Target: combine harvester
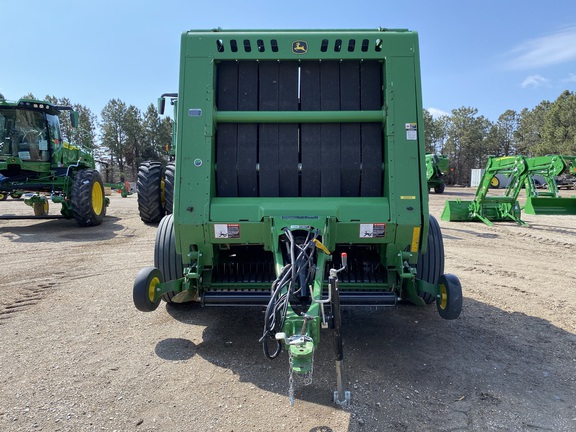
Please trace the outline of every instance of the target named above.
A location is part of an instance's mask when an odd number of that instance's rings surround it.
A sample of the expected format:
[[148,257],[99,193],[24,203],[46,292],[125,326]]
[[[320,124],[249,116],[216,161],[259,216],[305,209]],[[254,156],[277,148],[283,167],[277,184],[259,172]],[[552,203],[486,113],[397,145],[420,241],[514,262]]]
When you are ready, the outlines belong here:
[[444,274],[444,250],[440,227],[428,211],[418,40],[416,32],[380,29],[331,31],[190,31],[182,34],[180,81],[178,100],[173,214],[165,216],[158,225],[153,266],[142,269],[134,282],[133,300],[139,311],[155,311],[161,300],[171,303],[194,301],[206,306],[261,306],[265,311],[261,341],[265,355],[273,360],[285,349],[289,357],[290,400],[293,404],[294,381],[298,376],[308,385],[312,380],[314,353],[320,342],[321,328],[335,331],[337,383],[333,401],[341,405],[349,404],[350,394],[344,388],[341,307],[356,306],[393,306],[403,299],[422,306],[435,301],[441,318],[457,319],[462,307],[462,288],[456,275]]
[[442,194],[445,189],[444,177],[448,174],[449,166],[449,159],[447,156],[434,154],[426,154],[426,173],[429,189],[434,189],[435,193]]
[[[64,141],[61,131],[59,115],[64,112],[69,112],[72,127],[78,127],[78,113],[68,106],[58,106],[44,101],[25,99],[13,102],[0,98],[0,199],[10,195],[16,199],[27,193],[33,193],[23,201],[33,208],[34,216],[24,216],[2,215],[0,219],[49,218],[57,217],[74,218],[79,226],[94,226],[102,223],[109,201],[105,196],[104,185],[123,190],[121,195],[126,196],[126,187],[124,183],[112,184],[104,184],[99,173],[95,168],[95,163],[91,151]],[[49,200],[57,204],[61,204],[61,216],[49,216]]]
[[[521,218],[521,207],[518,201],[518,197],[522,188],[526,186],[526,204],[524,209],[527,214],[576,214],[576,199],[560,197],[555,181],[556,176],[566,170],[569,164],[570,157],[554,155],[529,158],[519,155],[499,158],[490,156],[476,192],[474,200],[470,201],[455,200],[446,202],[441,219],[448,221],[472,221],[479,220],[490,226],[495,222],[508,221],[513,221],[521,225],[527,225]],[[495,195],[494,182],[495,175],[503,175],[509,179],[503,193]],[[537,189],[532,176],[543,176],[548,186],[546,191]]]

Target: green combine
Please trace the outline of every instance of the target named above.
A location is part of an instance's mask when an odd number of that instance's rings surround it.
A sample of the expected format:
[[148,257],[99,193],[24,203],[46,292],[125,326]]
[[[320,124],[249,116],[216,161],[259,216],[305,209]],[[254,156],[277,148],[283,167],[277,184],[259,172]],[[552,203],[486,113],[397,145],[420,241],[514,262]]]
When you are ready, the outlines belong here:
[[[24,202],[33,208],[34,216],[19,216],[1,215],[0,219],[33,218],[49,218],[49,200],[61,205],[60,217],[75,219],[80,226],[95,226],[101,223],[106,213],[106,208],[109,202],[104,193],[104,185],[90,152],[82,147],[68,143],[62,135],[59,117],[63,112],[69,112],[72,127],[78,127],[78,113],[68,106],[58,106],[44,101],[25,99],[13,102],[0,98],[0,199],[10,195],[15,199],[27,194]],[[119,188],[126,194],[125,185],[121,183],[108,185]]]
[[442,194],[445,189],[445,183],[444,178],[447,176],[449,168],[449,159],[447,156],[435,154],[426,154],[426,175],[429,189],[434,189],[435,193]]
[[286,350],[289,360],[289,396],[293,403],[295,377],[309,385],[314,369],[314,353],[320,342],[321,328],[335,331],[337,383],[333,401],[342,405],[349,403],[350,391],[344,390],[341,307],[392,307],[403,299],[422,306],[435,302],[441,318],[456,319],[462,310],[462,292],[458,277],[444,273],[444,247],[439,225],[429,212],[417,33],[405,30],[380,30],[190,31],[182,35],[180,78],[177,115],[173,213],[164,217],[159,224],[154,249],[154,266],[141,269],[134,283],[133,300],[139,311],[154,311],[162,300],[168,303],[194,301],[206,306],[260,306],[265,310],[261,342],[265,356],[273,360]]

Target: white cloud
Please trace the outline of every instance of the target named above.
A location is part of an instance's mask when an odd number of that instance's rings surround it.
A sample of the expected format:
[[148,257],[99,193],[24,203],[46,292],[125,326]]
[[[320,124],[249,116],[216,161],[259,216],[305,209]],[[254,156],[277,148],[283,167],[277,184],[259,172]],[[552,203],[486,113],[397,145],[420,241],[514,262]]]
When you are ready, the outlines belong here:
[[548,87],[550,86],[550,81],[540,75],[532,75],[525,78],[521,85],[522,88],[525,88],[532,87],[530,88]]
[[521,69],[531,69],[550,66],[569,62],[576,61],[576,27],[569,27],[552,34],[529,40],[518,46],[507,54],[511,57],[508,62],[511,67]]
[[431,108],[427,108],[427,110],[434,118],[438,118],[442,116],[450,116],[450,113],[447,112],[437,108],[429,107]]

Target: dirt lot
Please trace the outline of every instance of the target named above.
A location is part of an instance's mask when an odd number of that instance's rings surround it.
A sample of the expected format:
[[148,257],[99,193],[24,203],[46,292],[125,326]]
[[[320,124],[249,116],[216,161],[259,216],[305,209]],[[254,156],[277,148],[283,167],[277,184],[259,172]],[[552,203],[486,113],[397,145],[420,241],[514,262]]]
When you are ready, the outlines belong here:
[[[441,221],[446,251],[446,271],[460,276],[464,291],[464,309],[458,321],[440,319],[433,304],[425,309],[407,305],[377,310],[349,310],[344,312],[345,376],[354,403],[347,409],[336,408],[331,401],[336,375],[330,333],[326,333],[316,354],[313,385],[297,389],[295,406],[288,406],[288,361],[285,353],[274,362],[264,358],[259,344],[263,315],[259,309],[228,309],[162,306],[153,313],[139,313],[132,304],[132,283],[140,268],[152,264],[155,228],[138,220],[135,194],[125,199],[113,195],[106,219],[99,228],[78,228],[73,220],[0,220],[0,264],[4,281],[0,301],[1,366],[0,385],[0,431],[313,431],[576,431],[576,216],[523,216],[531,227],[520,227],[511,222],[488,227],[481,223],[453,223]],[[444,195],[431,195],[431,213],[439,219],[445,199],[470,198],[471,189],[448,189]],[[30,214],[33,210],[17,200],[0,202],[2,214]]]

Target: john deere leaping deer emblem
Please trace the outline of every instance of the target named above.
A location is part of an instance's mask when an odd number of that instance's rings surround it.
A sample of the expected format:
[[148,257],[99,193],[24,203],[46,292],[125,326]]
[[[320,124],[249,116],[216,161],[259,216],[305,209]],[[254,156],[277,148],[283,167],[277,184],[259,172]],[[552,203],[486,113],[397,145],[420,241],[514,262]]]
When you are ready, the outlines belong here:
[[298,40],[299,41],[294,41],[292,44],[292,52],[296,54],[303,54],[307,53],[308,49],[307,43],[306,41]]

